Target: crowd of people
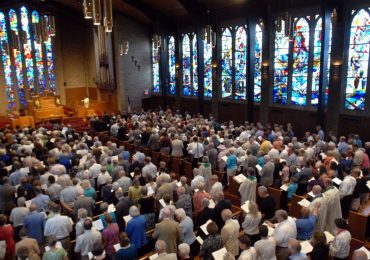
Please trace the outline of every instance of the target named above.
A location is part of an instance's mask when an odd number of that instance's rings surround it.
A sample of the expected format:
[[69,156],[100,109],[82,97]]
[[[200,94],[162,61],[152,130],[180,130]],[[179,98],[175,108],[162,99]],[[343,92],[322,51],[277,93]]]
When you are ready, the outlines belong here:
[[[303,246],[308,242],[312,247],[309,254],[311,259],[350,259],[351,233],[346,229],[349,210],[357,210],[368,201],[370,143],[364,143],[358,135],[336,136],[330,131],[327,137],[319,125],[300,140],[295,136],[292,125],[241,123],[237,125],[232,122],[219,123],[212,117],[184,114],[165,110],[143,112],[130,115],[107,115],[90,119],[91,131],[78,133],[68,125],[52,124],[37,125],[37,129],[25,128],[15,131],[5,128],[0,133],[0,259],[119,259],[126,260],[137,259],[150,252],[157,254],[150,259],[164,260],[201,258],[206,260],[217,259],[261,260],[272,259],[308,259]],[[162,161],[152,161],[150,151],[191,161],[193,166],[193,178],[189,179],[169,170],[171,166]],[[247,205],[240,222],[233,218],[233,206],[226,192],[230,180],[236,176],[241,178],[239,189],[241,205]],[[289,203],[294,194],[302,195],[309,193],[309,204],[302,207],[301,218],[295,219],[289,216]],[[286,203],[276,210],[276,201],[270,196],[268,187],[285,187]],[[353,253],[354,260],[368,259],[365,251],[358,250]],[[133,145],[133,151],[124,146],[127,141]],[[221,179],[214,170],[225,173]],[[99,135],[96,130],[109,130]]]

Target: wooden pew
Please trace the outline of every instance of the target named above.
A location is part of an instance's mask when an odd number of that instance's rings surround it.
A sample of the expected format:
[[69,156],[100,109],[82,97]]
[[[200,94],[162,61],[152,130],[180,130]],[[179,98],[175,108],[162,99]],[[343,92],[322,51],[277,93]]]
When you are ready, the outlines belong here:
[[226,173],[226,172],[214,170],[213,168],[212,173],[213,175],[217,175],[218,177],[218,181],[221,182],[223,181],[223,177]]
[[161,161],[167,162],[166,163],[167,169],[171,170],[172,169],[171,166],[171,156],[169,155],[161,154]]
[[178,174],[182,175],[183,173],[182,169],[183,167],[184,161],[185,160],[177,157],[172,157],[172,171]]
[[153,151],[151,153],[151,159],[152,163],[156,165],[157,167],[159,166],[160,154],[159,152]]
[[271,197],[273,197],[275,201],[275,206],[276,204],[275,210],[281,209],[280,208],[281,203],[280,205],[280,203],[282,194],[282,190],[270,187],[268,187],[268,191]]
[[[355,212],[351,210],[349,211],[348,228],[352,235],[352,237],[363,241],[366,240],[367,236],[367,232],[370,224],[369,223],[369,211],[367,210],[370,205],[366,204],[357,212]],[[363,212],[366,214],[368,215],[364,215]]]
[[299,218],[301,218],[301,210],[302,206],[297,203],[303,199],[304,199],[304,197],[294,194],[291,200],[290,206],[289,209],[289,215],[298,219]]
[[350,244],[350,248],[349,259],[352,259],[353,252],[358,249],[362,247],[363,245],[364,247],[364,242],[354,238],[352,238]]
[[240,184],[236,181],[235,181],[233,177],[230,176],[229,179],[229,184],[228,189],[229,193],[235,196],[239,196],[239,190],[238,192]]
[[188,183],[189,181],[190,183],[193,178],[193,167],[191,162],[186,162],[188,161],[184,162],[184,176],[188,179]]

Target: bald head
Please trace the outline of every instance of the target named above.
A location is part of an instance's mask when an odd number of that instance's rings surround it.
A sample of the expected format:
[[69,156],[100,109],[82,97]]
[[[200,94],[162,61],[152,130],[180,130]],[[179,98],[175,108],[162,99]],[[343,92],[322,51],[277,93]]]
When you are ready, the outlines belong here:
[[291,238],[288,243],[288,247],[289,247],[291,251],[291,255],[292,254],[300,253],[301,249],[301,246],[299,241],[295,239],[293,239]]
[[163,253],[167,251],[166,250],[167,246],[165,241],[161,240],[157,240],[156,244],[155,245],[155,250],[158,254],[158,255]]
[[168,208],[164,208],[162,214],[163,219],[170,218],[171,216],[171,210]]
[[312,189],[312,191],[315,196],[321,193],[322,191],[322,189],[320,185],[314,185]]

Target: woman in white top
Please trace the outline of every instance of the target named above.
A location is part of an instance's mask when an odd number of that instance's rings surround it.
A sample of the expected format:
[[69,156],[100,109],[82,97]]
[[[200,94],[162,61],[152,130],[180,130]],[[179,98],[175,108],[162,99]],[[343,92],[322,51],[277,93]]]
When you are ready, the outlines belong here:
[[349,231],[347,229],[347,224],[346,220],[342,218],[339,218],[335,220],[336,229],[337,229],[336,235],[334,239],[330,244],[329,251],[330,249],[330,254],[332,255],[333,259],[348,259],[349,254],[350,250],[351,235]]
[[262,218],[262,214],[261,213],[258,209],[258,207],[256,203],[252,201],[249,201],[249,208],[248,206],[249,211],[246,215],[243,223],[242,224],[243,230],[244,228],[244,233],[248,235],[252,242],[253,246],[255,242],[260,239],[259,232],[259,226]]
[[259,229],[259,233],[261,237],[261,239],[256,242],[255,241],[254,247],[256,251],[257,255],[257,260],[265,260],[267,259],[272,260],[276,260],[276,244],[275,240],[272,236],[268,236],[268,226],[266,225],[260,225]]

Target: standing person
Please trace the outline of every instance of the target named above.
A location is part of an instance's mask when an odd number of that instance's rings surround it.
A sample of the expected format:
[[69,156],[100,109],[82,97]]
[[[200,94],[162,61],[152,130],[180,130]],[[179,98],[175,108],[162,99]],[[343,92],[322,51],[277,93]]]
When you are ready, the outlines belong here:
[[129,210],[130,215],[132,218],[126,225],[126,232],[131,241],[135,246],[136,249],[139,250],[144,247],[147,243],[147,238],[146,233],[147,223],[146,219],[144,215],[140,215],[140,213],[139,209],[135,206],[131,206]]
[[351,235],[349,231],[347,229],[347,224],[346,220],[342,218],[335,219],[335,223],[337,230],[334,240],[330,243],[330,253],[332,256],[334,260],[343,260],[348,259],[350,250]]
[[182,239],[181,234],[181,229],[179,223],[178,223],[173,220],[171,220],[171,210],[168,208],[164,208],[162,211],[162,220],[161,222],[156,224],[155,227],[154,232],[152,236],[155,239],[162,240],[166,243],[167,247],[167,253],[176,253],[177,251],[177,242],[181,240]]
[[243,174],[246,174],[247,178],[243,181],[239,187],[239,193],[241,196],[241,205],[242,205],[247,201],[251,201],[256,202],[256,193],[257,183],[257,179],[255,176],[255,169],[251,167],[249,167],[243,169]]
[[223,248],[223,242],[220,233],[218,232],[218,228],[216,223],[214,222],[210,222],[207,226],[207,231],[209,234],[201,246],[199,257],[203,257],[204,260],[212,260],[214,259],[212,255],[213,252]]
[[40,246],[44,245],[43,244],[44,237],[43,236],[43,231],[44,229],[46,216],[45,213],[37,211],[37,206],[33,204],[32,203],[29,209],[30,209],[30,213],[24,220],[24,226],[28,231],[28,236],[37,240]]
[[19,233],[19,235],[21,239],[22,240],[18,242],[15,247],[17,256],[19,257],[19,251],[23,250],[21,249],[23,248],[27,248],[28,252],[27,257],[27,259],[32,260],[38,260],[40,259],[39,254],[40,256],[40,249],[37,240],[28,237],[28,233],[27,229],[23,228],[22,228]]
[[259,173],[261,177],[261,185],[268,187],[273,185],[273,178],[274,170],[275,166],[273,162],[270,161],[270,157],[267,155],[264,156],[265,164],[262,168],[261,172]]
[[238,239],[240,226],[238,221],[233,219],[232,218],[232,214],[231,210],[227,209],[226,209],[222,211],[222,218],[225,223],[221,231],[221,236],[224,244],[228,252],[229,252],[235,256],[237,256],[239,253]]
[[68,260],[68,255],[64,248],[57,248],[56,245],[58,241],[58,240],[55,236],[51,235],[53,236],[48,237],[47,241],[50,248],[51,249],[43,254],[42,260]]
[[198,142],[198,137],[193,137],[193,141],[192,143],[188,145],[188,151],[190,147],[190,149],[189,153],[191,154],[193,159],[192,164],[193,164],[193,168],[197,168],[198,167],[198,163],[202,161],[203,154],[204,152],[204,145]]
[[69,217],[60,215],[61,209],[60,205],[52,202],[50,208],[53,215],[53,216],[46,221],[45,225],[44,236],[47,237],[54,235],[61,243],[63,248],[68,252],[70,251],[70,234],[73,230],[72,221]]
[[194,255],[198,255],[198,243],[195,242],[196,238],[193,231],[194,227],[192,219],[188,216],[186,214],[184,210],[185,209],[180,208],[175,210],[175,216],[177,220],[180,224],[179,225],[181,230],[182,236],[181,234],[182,239],[181,243],[185,243],[188,244],[191,248],[191,254]]
[[342,169],[342,173],[344,177],[343,181],[340,185],[339,187],[340,201],[342,213],[343,218],[346,219],[349,217],[349,212],[351,204],[352,198],[353,193],[356,186],[356,179],[350,174],[350,170],[348,169]]
[[209,160],[208,156],[203,156],[202,163],[199,167],[199,176],[202,176],[204,179],[205,189],[208,193],[210,190],[210,183],[209,181],[212,175],[212,170],[210,162],[209,164]]
[[129,208],[133,205],[131,201],[126,197],[123,196],[124,193],[122,189],[120,188],[115,191],[115,195],[118,200],[118,202],[116,205],[116,212],[115,210],[116,219],[119,220],[118,223],[120,232],[123,232],[125,227],[125,226],[122,220],[125,215],[126,217],[129,213]]
[[25,205],[25,199],[24,197],[20,197],[17,201],[18,207],[12,209],[9,219],[10,223],[11,221],[12,223],[13,228],[14,226],[15,236],[18,242],[19,239],[18,232],[22,229],[24,222],[25,217],[29,214],[29,210]]
[[101,233],[97,231],[92,229],[92,220],[90,219],[85,219],[84,224],[84,228],[85,230],[83,234],[77,237],[76,241],[76,245],[74,251],[81,256],[81,260],[87,260],[89,259],[88,254],[92,249],[94,244],[101,243],[102,239]]
[[275,209],[275,200],[270,196],[266,187],[265,186],[261,186],[259,187],[258,188],[258,196],[260,197],[259,208],[261,212],[263,221],[264,220],[266,220],[270,219],[274,217]]
[[309,260],[309,259],[306,254],[301,253],[301,245],[299,241],[295,239],[291,238],[290,240],[289,238],[288,246],[290,253],[289,259],[294,260]]
[[238,260],[257,260],[257,254],[255,248],[252,247],[252,243],[250,238],[246,235],[243,235],[239,237],[239,246],[242,251],[239,257],[238,256]]
[[5,241],[6,245],[6,251],[4,259],[7,260],[14,259],[15,253],[15,242],[13,237],[14,231],[11,225],[7,225],[6,222],[7,222],[7,218],[5,215],[1,214],[0,215],[0,241]]
[[116,260],[136,260],[137,258],[137,254],[136,249],[134,244],[131,244],[129,239],[126,233],[122,232],[120,234],[120,244],[121,248],[117,251],[116,256]]
[[118,243],[119,228],[117,224],[118,223],[113,223],[112,218],[112,216],[108,213],[107,213],[103,216],[105,216],[105,221],[107,225],[107,227],[103,230],[102,235],[103,244],[107,255],[110,259],[114,259],[115,252],[114,245]]
[[233,177],[236,175],[237,169],[237,157],[235,154],[235,150],[234,148],[230,148],[227,154],[226,168],[227,172],[227,182],[229,182],[229,177]]
[[275,240],[272,236],[268,236],[268,227],[265,225],[260,225],[259,228],[259,232],[261,239],[257,241],[254,245],[257,255],[257,259],[259,260],[263,260],[267,259],[272,260],[276,260],[276,253],[275,255],[276,248],[276,244]]
[[254,243],[260,239],[259,230],[259,225],[261,221],[262,217],[261,213],[258,209],[258,207],[256,203],[250,200],[249,205],[249,211],[246,215],[243,223],[242,224],[243,230],[244,228],[244,233],[250,238],[252,247]]
[[313,249],[310,254],[311,258],[312,259],[329,260],[329,247],[327,244],[326,237],[324,233],[319,231],[315,231],[312,235],[311,242]]
[[161,240],[157,240],[156,244],[155,245],[155,250],[158,255],[158,257],[154,259],[159,260],[177,260],[177,257],[175,253],[167,253],[167,246],[165,241]]
[[171,155],[175,157],[181,157],[183,156],[183,152],[184,146],[182,141],[179,137],[178,135],[175,135],[171,143],[172,150]]
[[0,212],[1,212],[6,215],[9,215],[11,211],[15,206],[14,204],[15,194],[15,188],[9,184],[9,178],[5,176],[5,177],[2,178],[2,183],[4,184],[0,186]]

